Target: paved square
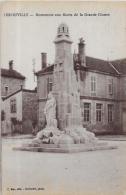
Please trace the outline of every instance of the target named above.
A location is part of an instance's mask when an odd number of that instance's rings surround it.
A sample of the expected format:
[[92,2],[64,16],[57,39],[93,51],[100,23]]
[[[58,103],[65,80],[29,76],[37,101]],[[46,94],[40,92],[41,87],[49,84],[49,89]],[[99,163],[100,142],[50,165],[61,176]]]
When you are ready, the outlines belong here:
[[18,145],[27,140],[21,139],[7,139],[5,138],[1,141],[3,142],[2,149],[2,159],[3,191],[3,195],[10,194],[14,195],[21,194],[29,195],[34,194],[36,195],[41,194],[77,194],[86,194],[84,195],[93,194],[109,194],[114,195],[116,194],[123,195],[126,190],[126,141],[108,141],[114,143],[118,145],[118,149],[112,150],[105,150],[89,152],[85,152],[69,154],[57,153],[45,153],[21,151],[16,151],[12,150],[13,147]]

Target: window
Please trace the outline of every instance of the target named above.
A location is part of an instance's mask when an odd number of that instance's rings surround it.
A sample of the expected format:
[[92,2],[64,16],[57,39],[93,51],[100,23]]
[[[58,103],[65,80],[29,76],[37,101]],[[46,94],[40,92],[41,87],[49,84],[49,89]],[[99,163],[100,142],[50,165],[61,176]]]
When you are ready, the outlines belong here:
[[109,95],[113,95],[113,79],[109,79],[108,88]]
[[91,76],[91,95],[96,95],[96,77],[95,76]]
[[11,113],[16,113],[16,99],[11,99],[10,102],[10,109]]
[[11,117],[11,121],[13,125],[16,125],[17,121],[18,120],[14,117]]
[[102,104],[96,104],[96,120],[97,122],[101,122],[102,120]]
[[8,90],[9,90],[8,86],[5,86],[5,96],[9,95],[8,94]]
[[52,78],[49,77],[47,80],[47,92],[48,94],[51,90],[52,92],[52,88],[53,84]]
[[91,104],[89,103],[84,103],[84,122],[90,122],[91,120]]
[[113,120],[113,105],[112,104],[108,104],[108,123],[112,122]]
[[124,82],[124,92],[126,96],[126,79],[125,77],[123,84]]
[[1,121],[4,121],[5,119],[5,113],[3,109],[1,112]]
[[20,85],[21,89],[23,89],[23,85]]

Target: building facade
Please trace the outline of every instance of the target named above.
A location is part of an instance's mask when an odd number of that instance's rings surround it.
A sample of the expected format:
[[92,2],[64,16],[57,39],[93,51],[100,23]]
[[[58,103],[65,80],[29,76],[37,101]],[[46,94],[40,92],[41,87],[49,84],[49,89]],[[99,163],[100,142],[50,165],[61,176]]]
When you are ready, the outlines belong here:
[[21,88],[21,89],[7,96],[3,99],[3,106],[4,114],[2,120],[2,134],[4,135],[9,134],[20,133],[29,134],[27,133],[32,133],[34,129],[37,124],[37,106],[38,104],[37,99],[37,94],[36,90],[29,90]]
[[[87,128],[87,129],[96,133],[126,133],[126,59],[117,60],[113,61],[107,61],[90,57],[85,55],[85,42],[81,37],[78,47],[78,53],[73,55],[73,63],[74,69],[79,86],[80,94],[81,106],[82,120],[83,126]],[[41,125],[44,123],[45,119],[43,111],[47,98],[48,92],[52,91],[54,78],[54,69],[55,63],[49,66],[47,64],[47,58],[46,53],[42,53],[42,65],[41,70],[36,73],[37,79],[37,89],[39,106],[38,107],[38,120]],[[55,40],[55,52],[56,54],[55,59],[59,59],[63,60],[65,54],[68,58],[71,54],[70,52],[69,45],[66,41],[69,34],[69,30],[67,24],[61,24],[58,28],[57,34],[58,44]],[[67,65],[69,69],[69,62]]]
[[13,60],[9,61],[9,69],[7,69],[1,68],[1,97],[5,97],[15,92],[21,88],[21,87],[24,88],[25,86],[25,77],[20,73],[15,70],[13,66],[13,61],[11,61]]

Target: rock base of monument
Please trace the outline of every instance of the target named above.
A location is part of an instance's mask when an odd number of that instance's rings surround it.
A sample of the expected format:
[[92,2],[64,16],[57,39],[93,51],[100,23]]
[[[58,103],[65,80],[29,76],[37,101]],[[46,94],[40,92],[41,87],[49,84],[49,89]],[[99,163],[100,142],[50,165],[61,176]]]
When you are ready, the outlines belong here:
[[67,128],[66,131],[61,131],[56,128],[50,127],[46,127],[46,128],[42,130],[37,134],[36,138],[31,141],[28,142],[30,143],[23,144],[19,147],[12,148],[15,150],[28,151],[39,152],[43,152],[62,153],[72,153],[90,151],[101,150],[116,149],[117,147],[118,146],[108,144],[107,142],[102,142],[97,139],[94,134],[94,133],[88,131],[84,128],[80,127],[72,128]]
[[55,144],[25,144],[19,147],[15,147],[12,149],[16,150],[25,151],[38,152],[42,152],[59,153],[73,153],[84,152],[91,151],[102,150],[117,149],[117,146],[115,145],[110,145],[106,142],[98,142],[94,144],[64,144],[55,145]]
[[97,138],[96,138],[94,133],[88,131],[84,128],[81,126],[72,126],[65,128],[65,130],[64,131],[60,131],[57,127],[51,126],[45,126],[47,127],[40,131],[39,131],[35,139],[33,139],[31,143],[34,145],[35,144],[41,145],[40,144],[42,143],[59,145],[62,144],[66,145],[79,144],[93,144],[97,143]]

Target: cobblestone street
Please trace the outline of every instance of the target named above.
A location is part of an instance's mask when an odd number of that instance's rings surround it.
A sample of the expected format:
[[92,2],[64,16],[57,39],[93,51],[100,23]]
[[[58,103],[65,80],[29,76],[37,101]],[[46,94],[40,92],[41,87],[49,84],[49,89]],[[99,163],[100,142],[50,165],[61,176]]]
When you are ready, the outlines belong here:
[[51,194],[83,194],[87,195],[89,194],[93,195],[96,194],[101,195],[105,194],[116,195],[116,194],[123,195],[126,193],[126,141],[107,141],[118,145],[118,149],[76,153],[71,154],[55,153],[43,153],[20,151],[16,151],[12,150],[13,147],[18,145],[23,142],[27,142],[27,139],[9,139],[3,138],[2,153],[2,171],[3,195],[13,195],[22,194],[29,195],[36,194],[34,195],[42,194],[40,195]]

